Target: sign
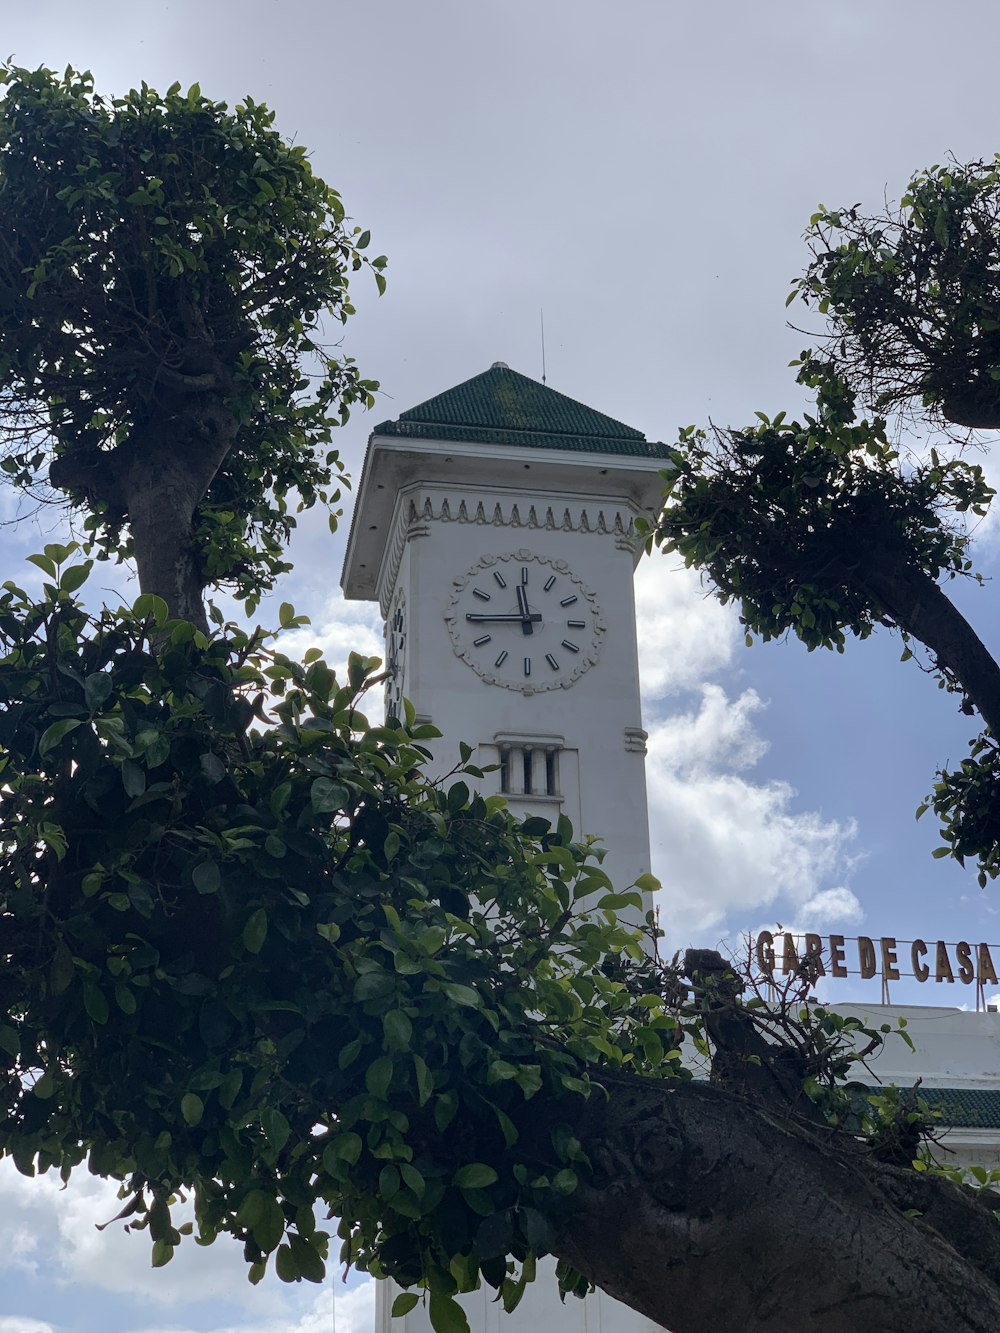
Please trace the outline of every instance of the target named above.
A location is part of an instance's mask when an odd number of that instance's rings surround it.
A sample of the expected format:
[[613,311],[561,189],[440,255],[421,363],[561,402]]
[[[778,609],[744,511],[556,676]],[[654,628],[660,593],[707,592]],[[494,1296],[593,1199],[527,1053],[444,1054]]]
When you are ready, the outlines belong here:
[[[832,934],[826,937],[811,932],[798,936],[786,931],[776,936],[770,931],[761,931],[751,943],[758,967],[767,979],[772,979],[776,970],[788,975],[802,971],[812,977],[827,976],[844,978],[853,972],[865,980],[879,976],[884,984],[910,975],[920,982],[928,981],[984,985],[998,985],[998,976],[990,946],[986,943],[904,940],[881,936],[877,941],[867,936],[849,937]],[[804,950],[799,950],[796,940],[804,940]],[[997,955],[1000,959],[1000,946],[994,945]]]

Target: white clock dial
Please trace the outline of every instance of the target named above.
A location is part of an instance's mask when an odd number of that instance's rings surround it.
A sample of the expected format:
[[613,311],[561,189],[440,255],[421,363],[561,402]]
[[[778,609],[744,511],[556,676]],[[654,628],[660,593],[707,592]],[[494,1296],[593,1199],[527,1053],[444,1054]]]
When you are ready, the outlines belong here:
[[485,555],[465,574],[455,579],[445,616],[455,652],[488,683],[528,694],[570,686],[598,660],[605,625],[595,596],[564,561],[547,558],[523,549],[500,555]]

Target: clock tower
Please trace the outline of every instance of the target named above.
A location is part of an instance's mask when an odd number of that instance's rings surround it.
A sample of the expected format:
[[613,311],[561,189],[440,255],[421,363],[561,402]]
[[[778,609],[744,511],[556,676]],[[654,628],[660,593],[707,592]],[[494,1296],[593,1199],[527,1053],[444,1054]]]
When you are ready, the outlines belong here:
[[[386,624],[387,712],[397,712],[403,696],[443,734],[432,749],[442,775],[458,762],[460,741],[473,746],[477,766],[496,765],[480,785],[486,793],[503,792],[515,814],[568,815],[577,834],[597,833],[608,849],[604,867],[617,886],[626,887],[650,868],[644,760],[646,735],[641,727],[633,575],[639,552],[633,521],[657,507],[668,450],[641,433],[497,362],[488,370],[374,428],[364,462],[342,576],[345,597],[378,601]],[[560,1305],[552,1281],[540,1280],[510,1317],[481,1290],[464,1299],[473,1333],[522,1333],[545,1326],[552,1333],[646,1333],[657,1327],[604,1295]],[[379,1300],[378,1333],[423,1333],[431,1327],[421,1306],[400,1320],[390,1320],[388,1300]]]

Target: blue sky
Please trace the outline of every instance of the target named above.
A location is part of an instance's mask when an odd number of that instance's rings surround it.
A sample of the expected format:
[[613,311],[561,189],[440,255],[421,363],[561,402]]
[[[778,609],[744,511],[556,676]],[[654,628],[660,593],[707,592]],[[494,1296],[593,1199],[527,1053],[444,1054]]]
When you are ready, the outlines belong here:
[[[710,0],[694,7],[669,0],[508,0],[502,7],[469,0],[283,0],[227,4],[38,0],[3,15],[0,46],[21,64],[90,67],[103,91],[198,80],[209,95],[234,102],[246,92],[269,103],[391,261],[385,298],[361,284],[343,346],[385,390],[370,419],[353,419],[339,444],[356,475],[370,426],[502,360],[540,376],[539,310],[544,307],[548,384],[665,441],[687,422],[738,423],[798,402],[787,363],[807,340],[786,327],[785,295],[804,258],[800,232],[817,203],[878,205],[916,169],[945,157],[989,157],[997,148],[999,9],[989,0],[966,0],[944,30],[939,5],[925,0],[839,0],[831,6]],[[839,657],[810,655],[794,644],[745,649],[733,615],[705,597],[696,580],[660,557],[643,564],[638,579],[653,834],[669,948],[728,940],[775,921],[826,931],[1000,941],[999,895],[950,863],[933,860],[934,824],[912,819],[938,765],[959,759],[974,728],[884,633]],[[162,1273],[148,1270],[144,1238],[93,1230],[115,1210],[105,1191],[86,1179],[63,1194],[0,1169],[0,1333],[313,1333],[330,1328],[332,1290],[249,1289],[236,1250],[192,1251]],[[277,593],[314,618],[299,645],[321,642],[336,662],[352,648],[379,651],[375,608],[341,603],[335,588],[346,536],[307,521],[293,545],[297,568]],[[0,570],[21,576],[23,556],[61,530],[62,515],[52,512],[0,530]],[[369,1333],[371,1295],[364,1287],[339,1295],[336,1333]],[[995,640],[996,589],[962,591],[986,643]],[[965,988],[900,984],[893,998],[958,1003],[971,999]],[[989,521],[981,533],[980,568],[995,574],[998,540]],[[847,980],[834,997],[878,999],[877,984]],[[126,571],[108,575],[112,596],[132,594]],[[15,517],[15,498],[1,494],[0,519]],[[961,59],[946,65],[942,47],[961,42]]]

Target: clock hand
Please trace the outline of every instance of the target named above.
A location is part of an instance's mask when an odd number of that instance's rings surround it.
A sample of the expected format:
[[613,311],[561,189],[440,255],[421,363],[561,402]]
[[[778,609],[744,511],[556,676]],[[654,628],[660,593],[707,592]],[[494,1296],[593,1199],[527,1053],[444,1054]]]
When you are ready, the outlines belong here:
[[[516,591],[518,604],[521,615],[522,631],[525,636],[533,635],[533,620],[535,619],[530,612],[528,604],[526,591],[523,585],[518,585]],[[540,615],[536,618],[540,620]]]
[[541,613],[529,613],[527,617],[520,613],[506,614],[486,614],[466,613],[467,622],[478,623],[507,622],[524,624],[526,620],[531,624],[541,622],[542,618]]

